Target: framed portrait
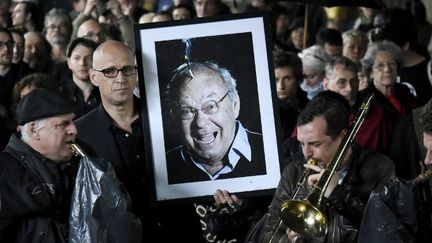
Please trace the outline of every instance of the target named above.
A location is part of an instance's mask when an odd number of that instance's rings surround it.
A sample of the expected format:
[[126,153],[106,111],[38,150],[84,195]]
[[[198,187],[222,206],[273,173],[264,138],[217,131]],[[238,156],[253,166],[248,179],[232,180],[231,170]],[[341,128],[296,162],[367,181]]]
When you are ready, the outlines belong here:
[[139,87],[144,128],[148,166],[154,183],[154,196],[157,204],[174,200],[193,200],[209,198],[219,189],[242,195],[246,197],[273,192],[280,180],[280,169],[278,139],[278,110],[268,33],[267,17],[260,14],[240,14],[225,17],[203,18],[181,21],[163,22],[135,25],[137,63],[139,72]]

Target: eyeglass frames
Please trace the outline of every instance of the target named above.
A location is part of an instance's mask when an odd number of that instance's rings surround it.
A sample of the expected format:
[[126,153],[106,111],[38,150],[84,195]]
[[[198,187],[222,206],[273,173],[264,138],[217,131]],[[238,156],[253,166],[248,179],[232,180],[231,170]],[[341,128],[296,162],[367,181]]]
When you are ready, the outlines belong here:
[[190,106],[184,105],[177,107],[174,111],[172,110],[180,119],[184,120],[188,120],[193,119],[198,112],[198,111],[202,111],[205,114],[209,115],[216,114],[219,110],[219,104],[226,98],[229,93],[229,90],[222,98],[217,101],[213,100],[208,101],[202,104],[201,108],[198,109]]
[[113,67],[102,69],[93,69],[93,70],[98,72],[102,72],[105,77],[109,78],[113,78],[117,77],[118,73],[121,71],[124,76],[128,76],[135,75],[137,72],[137,66],[124,66],[123,68],[119,69]]
[[14,42],[10,40],[6,42],[4,42],[0,41],[0,50],[6,47],[9,49],[13,48],[14,46]]

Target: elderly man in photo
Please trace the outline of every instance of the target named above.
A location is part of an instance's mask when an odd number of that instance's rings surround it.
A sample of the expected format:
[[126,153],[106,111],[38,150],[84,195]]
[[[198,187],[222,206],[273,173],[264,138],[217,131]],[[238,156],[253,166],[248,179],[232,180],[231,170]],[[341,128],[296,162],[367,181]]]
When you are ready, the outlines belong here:
[[167,152],[168,179],[171,184],[240,177],[257,175],[261,175],[266,173],[263,151],[262,138],[261,134],[249,131],[237,120],[240,110],[240,99],[236,89],[236,81],[227,70],[212,62],[198,63],[192,62],[178,67],[168,85],[166,92],[171,114],[176,127],[175,131],[179,131],[184,144]]
[[74,181],[75,169],[78,163],[73,163],[73,152],[71,146],[75,141],[77,130],[73,121],[75,114],[75,105],[52,91],[40,88],[29,93],[19,103],[17,109],[17,115],[19,126],[19,131],[12,135],[6,149],[0,153],[0,242],[51,242],[66,243],[68,238],[69,210]]

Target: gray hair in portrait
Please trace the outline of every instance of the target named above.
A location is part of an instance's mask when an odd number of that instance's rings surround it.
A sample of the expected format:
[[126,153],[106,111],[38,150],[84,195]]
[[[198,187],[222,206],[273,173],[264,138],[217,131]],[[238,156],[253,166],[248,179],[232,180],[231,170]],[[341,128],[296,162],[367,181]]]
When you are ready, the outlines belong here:
[[180,86],[186,81],[193,79],[194,75],[203,72],[209,72],[221,78],[225,86],[229,90],[228,96],[230,101],[234,102],[236,96],[237,96],[236,80],[231,74],[229,70],[220,66],[212,61],[208,61],[204,62],[192,62],[184,63],[174,70],[173,75],[167,86],[165,94],[166,96],[166,101],[172,104],[176,103],[178,99],[178,94]]

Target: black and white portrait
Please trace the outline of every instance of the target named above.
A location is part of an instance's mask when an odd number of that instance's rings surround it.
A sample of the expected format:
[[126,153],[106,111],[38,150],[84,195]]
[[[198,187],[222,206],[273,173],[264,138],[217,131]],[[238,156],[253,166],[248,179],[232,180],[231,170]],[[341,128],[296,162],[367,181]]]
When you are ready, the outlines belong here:
[[272,189],[276,187],[280,172],[275,120],[273,111],[274,91],[270,78],[269,63],[263,17],[256,17],[249,18],[238,18],[215,21],[193,22],[189,24],[177,25],[160,23],[157,27],[150,25],[143,26],[138,30],[141,52],[137,59],[142,68],[143,79],[140,83],[141,97],[145,99],[143,111],[149,120],[147,139],[151,152],[157,200],[164,200],[208,196],[217,188],[228,188],[233,192],[246,192]]

